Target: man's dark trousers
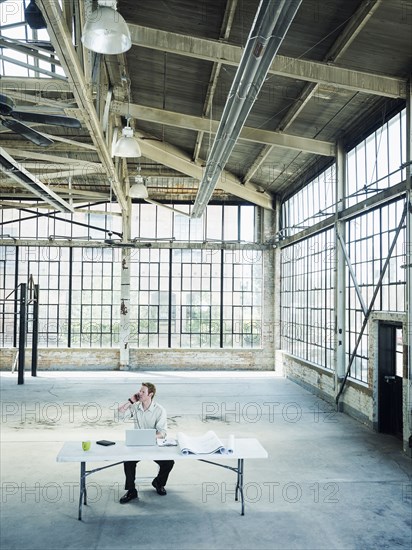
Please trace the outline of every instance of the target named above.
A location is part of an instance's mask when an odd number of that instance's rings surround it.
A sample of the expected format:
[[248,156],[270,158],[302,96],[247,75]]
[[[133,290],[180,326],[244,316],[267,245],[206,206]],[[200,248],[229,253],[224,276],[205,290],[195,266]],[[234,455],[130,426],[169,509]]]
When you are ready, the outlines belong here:
[[[159,466],[159,472],[156,478],[159,486],[165,486],[167,482],[169,474],[172,469],[174,465],[174,460],[165,460],[163,461],[155,461]],[[135,489],[136,464],[140,461],[125,461],[124,464],[124,470],[126,478],[125,485],[125,490],[131,490]]]

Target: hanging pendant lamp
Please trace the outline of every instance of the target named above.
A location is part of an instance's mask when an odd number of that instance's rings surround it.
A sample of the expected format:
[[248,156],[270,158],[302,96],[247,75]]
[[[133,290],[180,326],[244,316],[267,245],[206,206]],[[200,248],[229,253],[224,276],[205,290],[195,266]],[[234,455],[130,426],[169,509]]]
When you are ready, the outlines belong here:
[[109,2],[113,7],[99,5],[95,11],[89,11],[87,15],[87,20],[83,30],[81,40],[85,47],[97,53],[103,54],[114,55],[123,53],[129,50],[132,46],[130,31],[126,22],[122,16],[115,10],[116,1]]

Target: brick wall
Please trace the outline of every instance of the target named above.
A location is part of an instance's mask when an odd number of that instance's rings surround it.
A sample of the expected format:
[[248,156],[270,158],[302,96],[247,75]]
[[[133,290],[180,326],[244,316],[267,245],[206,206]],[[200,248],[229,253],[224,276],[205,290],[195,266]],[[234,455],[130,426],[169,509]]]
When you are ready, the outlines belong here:
[[[119,358],[119,351],[110,349],[68,348],[39,348],[38,353],[38,370],[73,370],[79,369],[86,370],[112,370],[118,368]],[[14,348],[5,348],[0,350],[0,362],[1,370],[11,370],[16,351]],[[25,359],[25,370],[31,370],[31,350],[26,350]]]
[[[206,350],[184,349],[130,349],[130,369],[185,369],[189,370],[198,369],[273,370],[273,356],[271,350]],[[38,370],[119,370],[119,350],[113,349],[44,348],[39,350],[38,359]],[[15,353],[14,348],[0,349],[0,360],[1,370],[11,370]],[[25,370],[31,370],[31,351],[27,350],[25,360]]]
[[189,369],[187,370],[199,369],[212,370],[210,369],[257,370],[273,370],[273,356],[262,350],[216,350],[202,349],[194,350],[170,349],[150,350],[141,349],[130,351],[130,362],[131,368],[157,368]]
[[[336,407],[335,398],[336,393],[335,386],[335,378],[334,373],[293,357],[283,352],[283,368],[286,377],[297,383],[331,404]],[[373,426],[373,401],[372,390],[366,385],[349,381],[346,385],[344,393],[340,399],[340,410],[349,414],[355,418],[371,427]]]

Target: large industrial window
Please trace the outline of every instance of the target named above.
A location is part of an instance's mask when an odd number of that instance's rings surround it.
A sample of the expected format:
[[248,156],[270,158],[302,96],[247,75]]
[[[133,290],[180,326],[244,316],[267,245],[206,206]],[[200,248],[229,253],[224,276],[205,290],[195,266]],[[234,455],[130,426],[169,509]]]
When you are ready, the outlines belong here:
[[[334,283],[335,239],[334,228],[308,237],[281,249],[281,326],[282,348],[295,356],[327,368],[332,365],[334,310]],[[404,109],[347,153],[346,206],[351,206],[387,188],[400,183],[405,179],[406,143],[406,114]],[[368,308],[371,302],[404,211],[405,198],[390,198],[372,210],[364,211],[346,221],[341,222],[345,227],[345,246],[364,302]],[[333,205],[331,183],[334,178],[334,166],[332,166],[282,205],[283,223],[280,234],[286,237],[296,234],[307,225],[312,225],[326,213],[325,204]],[[405,312],[405,224],[402,225],[372,310]],[[346,346],[347,364],[361,332],[365,317],[348,266],[346,272]],[[351,378],[364,382],[368,382],[368,327],[367,324],[358,345],[350,373]]]
[[175,329],[172,333],[172,347],[220,347],[220,306],[222,298],[220,284],[221,273],[220,250],[217,254],[207,250],[174,250],[172,254],[172,295],[176,304],[176,320]]
[[223,251],[223,299],[222,303],[223,311],[223,329],[224,347],[259,347],[261,343],[262,288],[263,284],[262,269],[262,253],[258,251],[245,250],[239,251]]
[[[147,248],[130,248],[130,347],[223,348],[261,347],[262,252],[251,249],[226,250],[222,240],[241,241],[254,237],[254,206],[211,206],[205,220],[193,220],[151,205],[135,205],[135,230],[141,231],[136,239],[148,240],[148,235],[155,235]],[[80,241],[105,241],[115,242],[120,229],[120,219],[116,205],[101,205],[72,215],[57,213],[46,215],[34,207],[29,212],[7,209],[0,211],[3,237],[45,240],[45,246],[3,246],[0,261],[0,275],[3,285],[1,298],[6,297],[20,282],[26,282],[31,274],[40,288],[40,346],[59,347],[115,347],[119,345],[120,323],[122,250],[118,248],[80,246]],[[1,346],[14,346],[16,330],[14,302],[6,302],[0,312],[3,331]],[[214,234],[216,246],[205,248],[174,248],[156,246],[156,240],[203,239],[205,234]],[[71,238],[72,247],[57,246],[58,241]]]
[[336,164],[331,166],[320,174],[300,191],[283,203],[282,208],[282,222],[281,237],[293,236],[302,230],[315,224],[330,216],[334,213],[336,198]]
[[14,290],[18,284],[15,276],[16,254],[16,248],[13,246],[4,246],[0,248],[0,289],[4,289],[4,293],[1,297],[0,306],[0,344],[4,347],[12,347],[16,345],[16,335],[17,325],[15,301],[16,296]]
[[[1,321],[0,342],[3,347],[15,346],[17,325],[16,313],[18,313],[17,301],[20,296],[20,292],[18,286],[22,283],[28,283],[30,276],[41,289],[39,305],[39,345],[44,347],[51,346],[67,345],[69,280],[68,260],[69,254],[68,249],[38,247],[0,247],[0,271],[2,295],[0,317]],[[31,335],[32,313],[28,307],[28,345],[31,345]]]
[[403,181],[406,177],[406,171],[405,164],[407,159],[406,154],[406,110],[403,110],[392,118],[355,147],[347,153],[347,207],[355,204],[387,188]]
[[287,247],[282,250],[281,270],[281,327],[282,349],[296,356],[326,368],[333,369],[334,329],[334,280],[333,276],[334,248],[333,231],[329,230]]
[[119,251],[114,249],[90,248],[74,248],[71,266],[72,271],[71,284],[70,345],[74,347],[110,347],[113,343],[113,338],[117,332],[120,298],[120,261],[117,262]]
[[131,345],[136,344],[141,347],[173,347],[182,348],[197,347],[216,348],[261,347],[262,256],[260,251],[255,253],[251,262],[251,251],[205,250],[165,249],[134,250],[131,260],[131,322],[133,327]]
[[[370,305],[392,243],[396,242],[391,258],[373,307],[374,311],[384,310],[401,312],[405,311],[405,285],[404,252],[405,225],[404,224],[395,242],[396,231],[401,220],[405,202],[402,199],[357,217],[347,223],[347,248],[358,286],[366,306]],[[347,304],[346,308],[347,348],[348,361],[360,333],[364,319],[364,314],[357,296],[354,281],[347,272]],[[351,369],[351,377],[367,382],[368,340],[368,326],[366,326],[357,350]]]
[[168,336],[170,328],[173,324],[176,310],[170,304],[169,295],[170,251],[166,249],[154,249],[132,250],[129,267],[131,271],[130,278],[131,292],[130,297],[131,347],[168,347],[169,340]]
[[[55,59],[54,52],[48,53],[42,49],[42,59],[19,52],[13,49],[12,55],[6,47],[3,51],[4,53],[0,62],[0,76],[39,77],[44,77],[51,76],[65,80],[66,78],[58,60]],[[31,0],[2,0],[0,10],[2,27],[1,32],[2,37],[8,38],[14,40],[20,40],[29,42],[30,40],[41,41],[51,41],[46,29],[31,29],[29,25],[26,25],[24,12]]]

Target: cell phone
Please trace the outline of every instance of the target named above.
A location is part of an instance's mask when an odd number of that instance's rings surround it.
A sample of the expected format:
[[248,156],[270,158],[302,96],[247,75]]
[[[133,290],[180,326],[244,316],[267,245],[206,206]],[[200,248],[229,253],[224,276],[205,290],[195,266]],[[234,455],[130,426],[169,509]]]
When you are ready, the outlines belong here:
[[98,445],[107,446],[115,445],[115,442],[106,440],[100,440],[96,442]]

